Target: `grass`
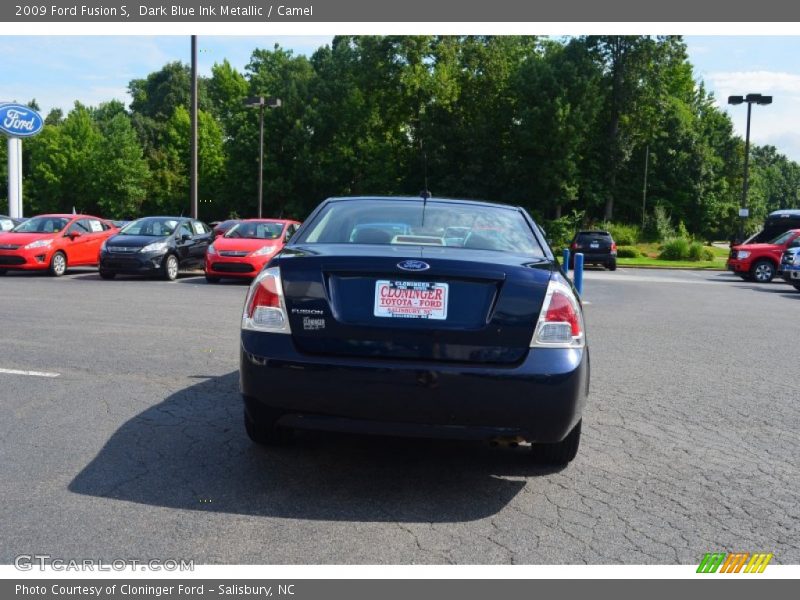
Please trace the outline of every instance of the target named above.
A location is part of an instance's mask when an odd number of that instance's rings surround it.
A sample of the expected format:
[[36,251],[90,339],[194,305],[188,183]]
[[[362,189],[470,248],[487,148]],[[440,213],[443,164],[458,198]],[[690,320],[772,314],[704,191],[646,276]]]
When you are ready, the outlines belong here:
[[714,269],[725,270],[725,265],[729,252],[728,247],[722,248],[714,246],[704,246],[711,248],[716,258],[712,261],[664,260],[659,259],[660,247],[660,243],[647,243],[645,244],[637,244],[635,247],[648,256],[633,258],[618,258],[617,263],[621,266],[632,266],[672,268],[693,269]]
[[[726,263],[729,252],[729,247],[703,246],[713,250],[715,257],[713,261],[693,261],[683,260],[679,261],[663,260],[658,258],[661,248],[661,243],[642,243],[634,245],[638,250],[647,255],[635,258],[617,258],[617,265],[624,267],[652,267],[705,270],[726,270]],[[559,249],[555,256],[561,258],[561,250]]]
[[647,257],[639,257],[637,258],[618,258],[617,262],[619,266],[628,266],[635,267],[639,266],[648,267],[678,268],[695,269],[710,269],[725,270],[726,257],[717,257],[712,261],[684,261],[662,260],[657,258]]

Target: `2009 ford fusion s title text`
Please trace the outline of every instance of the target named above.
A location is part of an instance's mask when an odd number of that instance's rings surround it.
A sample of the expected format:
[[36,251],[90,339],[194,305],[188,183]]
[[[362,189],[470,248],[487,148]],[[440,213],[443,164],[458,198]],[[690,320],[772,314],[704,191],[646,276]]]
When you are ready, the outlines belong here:
[[331,198],[320,205],[285,247],[254,280],[247,297],[242,318],[240,366],[246,430],[255,443],[284,443],[296,428],[459,439],[503,439],[531,442],[531,458],[538,463],[565,464],[576,456],[580,437],[582,412],[589,390],[589,355],[580,300],[559,267],[538,226],[522,208],[481,202],[419,198]]

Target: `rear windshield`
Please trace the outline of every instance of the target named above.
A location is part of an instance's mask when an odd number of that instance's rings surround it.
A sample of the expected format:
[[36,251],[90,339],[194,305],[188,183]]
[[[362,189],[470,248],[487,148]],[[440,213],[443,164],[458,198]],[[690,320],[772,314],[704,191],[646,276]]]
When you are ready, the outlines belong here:
[[331,202],[323,209],[295,243],[311,244],[315,243],[443,246],[509,252],[542,257],[543,252],[522,214],[516,209],[464,203],[428,201],[424,206],[422,201],[365,199]]
[[577,241],[604,240],[608,241],[611,237],[608,232],[597,231],[595,232],[579,232],[576,237]]

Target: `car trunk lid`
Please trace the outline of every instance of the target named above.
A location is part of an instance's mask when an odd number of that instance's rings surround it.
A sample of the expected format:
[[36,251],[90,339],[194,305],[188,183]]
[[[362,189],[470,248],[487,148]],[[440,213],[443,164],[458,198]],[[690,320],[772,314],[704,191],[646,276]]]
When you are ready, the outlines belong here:
[[[522,360],[527,352],[553,266],[549,260],[505,253],[460,248],[347,244],[316,245],[286,250],[278,260],[293,338],[299,350],[313,354],[465,362],[513,363]],[[404,270],[399,266],[409,261],[408,267],[420,270]]]

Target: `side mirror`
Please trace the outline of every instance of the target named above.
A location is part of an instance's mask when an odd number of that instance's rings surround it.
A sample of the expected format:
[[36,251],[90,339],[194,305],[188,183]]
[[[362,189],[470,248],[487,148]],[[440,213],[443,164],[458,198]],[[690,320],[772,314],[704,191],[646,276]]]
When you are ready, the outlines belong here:
[[72,240],[73,240],[81,236],[82,235],[81,232],[77,231],[72,231],[67,234]]
[[184,233],[180,235],[180,239],[181,241],[185,241],[190,240],[192,236],[189,234]]

